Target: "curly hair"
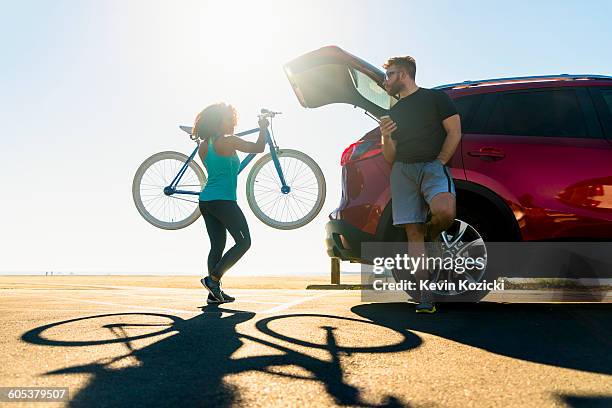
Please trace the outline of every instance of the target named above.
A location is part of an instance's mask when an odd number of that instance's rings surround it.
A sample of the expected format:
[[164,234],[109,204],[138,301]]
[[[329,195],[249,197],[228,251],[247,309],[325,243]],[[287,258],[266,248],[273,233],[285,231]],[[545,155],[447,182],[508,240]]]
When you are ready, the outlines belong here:
[[410,56],[405,56],[401,57],[395,57],[389,58],[387,62],[383,66],[384,69],[388,69],[390,66],[395,65],[404,68],[412,80],[415,80],[416,74],[416,62],[414,58]]
[[221,127],[224,119],[231,118],[233,125],[235,126],[237,122],[237,113],[235,108],[231,105],[224,103],[217,103],[207,107],[198,114],[195,120],[194,129],[194,135],[200,139],[207,141],[209,138],[220,135],[222,131]]

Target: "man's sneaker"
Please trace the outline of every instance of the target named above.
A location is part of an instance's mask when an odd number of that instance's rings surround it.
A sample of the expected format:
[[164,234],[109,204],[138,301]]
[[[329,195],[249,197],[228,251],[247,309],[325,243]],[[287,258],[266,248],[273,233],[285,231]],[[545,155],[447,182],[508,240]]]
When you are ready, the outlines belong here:
[[420,308],[425,308],[425,309],[433,307],[435,312],[434,299],[434,295],[431,291],[427,290],[421,290],[419,294],[419,296],[417,304],[417,311],[418,313]]
[[416,313],[426,313],[431,314],[436,313],[436,308],[434,303],[430,302],[421,302],[417,304],[415,309]]
[[213,298],[220,302],[224,302],[224,300],[220,286],[219,282],[215,282],[210,276],[207,276],[203,278],[202,277],[201,282],[206,288],[209,291]]

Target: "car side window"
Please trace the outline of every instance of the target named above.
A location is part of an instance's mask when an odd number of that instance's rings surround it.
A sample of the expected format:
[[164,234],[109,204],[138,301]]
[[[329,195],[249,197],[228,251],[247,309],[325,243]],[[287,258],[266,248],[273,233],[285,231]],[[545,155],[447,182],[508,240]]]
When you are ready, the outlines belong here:
[[573,137],[582,138],[589,137],[585,116],[582,110],[575,89],[556,89],[554,90],[537,90],[506,92],[500,93],[486,125],[486,133],[493,134],[530,136]]
[[475,113],[482,98],[482,95],[470,95],[452,99],[459,113],[461,120],[462,133],[476,133],[473,124],[473,118]]
[[604,133],[611,142],[612,140],[612,88],[608,86],[604,87],[600,86],[592,86],[587,88],[597,114],[597,119],[601,126]]
[[612,89],[606,89],[601,91],[601,94],[610,115],[612,115]]

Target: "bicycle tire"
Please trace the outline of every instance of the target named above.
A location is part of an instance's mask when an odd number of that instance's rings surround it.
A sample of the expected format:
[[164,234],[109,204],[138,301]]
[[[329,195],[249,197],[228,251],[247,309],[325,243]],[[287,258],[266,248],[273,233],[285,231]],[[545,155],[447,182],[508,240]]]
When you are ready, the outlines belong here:
[[[302,177],[298,175],[294,176],[292,180],[287,180],[290,173],[291,163],[287,164],[285,159],[293,159],[305,166],[304,170],[312,173],[316,187],[306,187],[313,192],[305,192],[305,189],[297,188],[297,182],[293,190],[287,194],[280,193],[280,181],[275,169],[269,177],[270,181],[276,176],[279,200],[285,197],[285,201],[293,198],[297,209],[301,210],[305,207],[307,211],[296,218],[285,221],[281,220],[283,212],[281,210],[281,218],[262,207],[264,203],[258,202],[257,196],[258,183],[263,177],[264,167],[270,163],[273,167],[272,155],[269,153],[262,157],[255,163],[248,176],[246,190],[248,204],[256,217],[265,224],[276,229],[287,230],[299,228],[311,222],[319,213],[324,203],[326,194],[326,185],[324,176],[318,164],[310,157],[304,153],[291,149],[278,149],[277,155],[288,185]],[[304,201],[291,194],[301,190],[304,194],[317,195],[313,200]],[[298,164],[294,164],[296,172]],[[287,168],[282,168],[285,163]],[[288,208],[287,213],[292,212]]]
[[[150,200],[156,200],[161,199],[162,205],[164,201],[173,199],[183,201],[174,207],[181,212],[180,218],[174,220],[170,214],[171,209],[162,211],[164,215],[169,214],[170,220],[163,219],[149,208],[143,200],[143,178],[148,170],[152,169],[158,163],[164,160],[171,160],[178,163],[175,167],[176,171],[190,158],[184,154],[173,151],[164,151],[153,155],[146,159],[139,167],[135,174],[132,185],[132,194],[134,202],[138,211],[144,219],[152,225],[159,228],[169,230],[175,230],[184,228],[190,225],[198,219],[201,215],[198,204],[198,199],[194,197],[191,201],[184,198],[163,195],[163,188],[169,184],[177,173],[169,173],[167,177],[158,170],[153,176],[159,176],[165,181],[158,185],[152,185],[148,188],[152,196],[158,195]],[[189,169],[194,172],[198,180],[196,186],[195,180],[192,187],[200,192],[207,180],[205,173],[195,161],[191,160],[189,163]],[[182,202],[189,202],[189,204],[183,204]],[[188,176],[194,176],[185,174],[183,177]],[[179,187],[185,185],[179,183]]]

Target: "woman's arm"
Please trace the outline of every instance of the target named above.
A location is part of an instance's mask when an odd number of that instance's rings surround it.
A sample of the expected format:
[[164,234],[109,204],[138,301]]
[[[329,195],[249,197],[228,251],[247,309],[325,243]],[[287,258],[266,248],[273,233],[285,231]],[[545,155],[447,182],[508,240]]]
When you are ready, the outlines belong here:
[[268,120],[264,118],[259,120],[259,125],[260,129],[257,141],[255,142],[246,141],[239,137],[235,136],[230,136],[218,139],[220,143],[215,145],[219,153],[223,155],[230,155],[237,151],[248,153],[260,153],[264,151],[265,147],[265,137],[267,128],[269,124]]
[[204,160],[206,156],[208,148],[208,146],[207,142],[203,141],[200,141],[198,150],[198,154],[201,160],[203,165],[204,165]]

